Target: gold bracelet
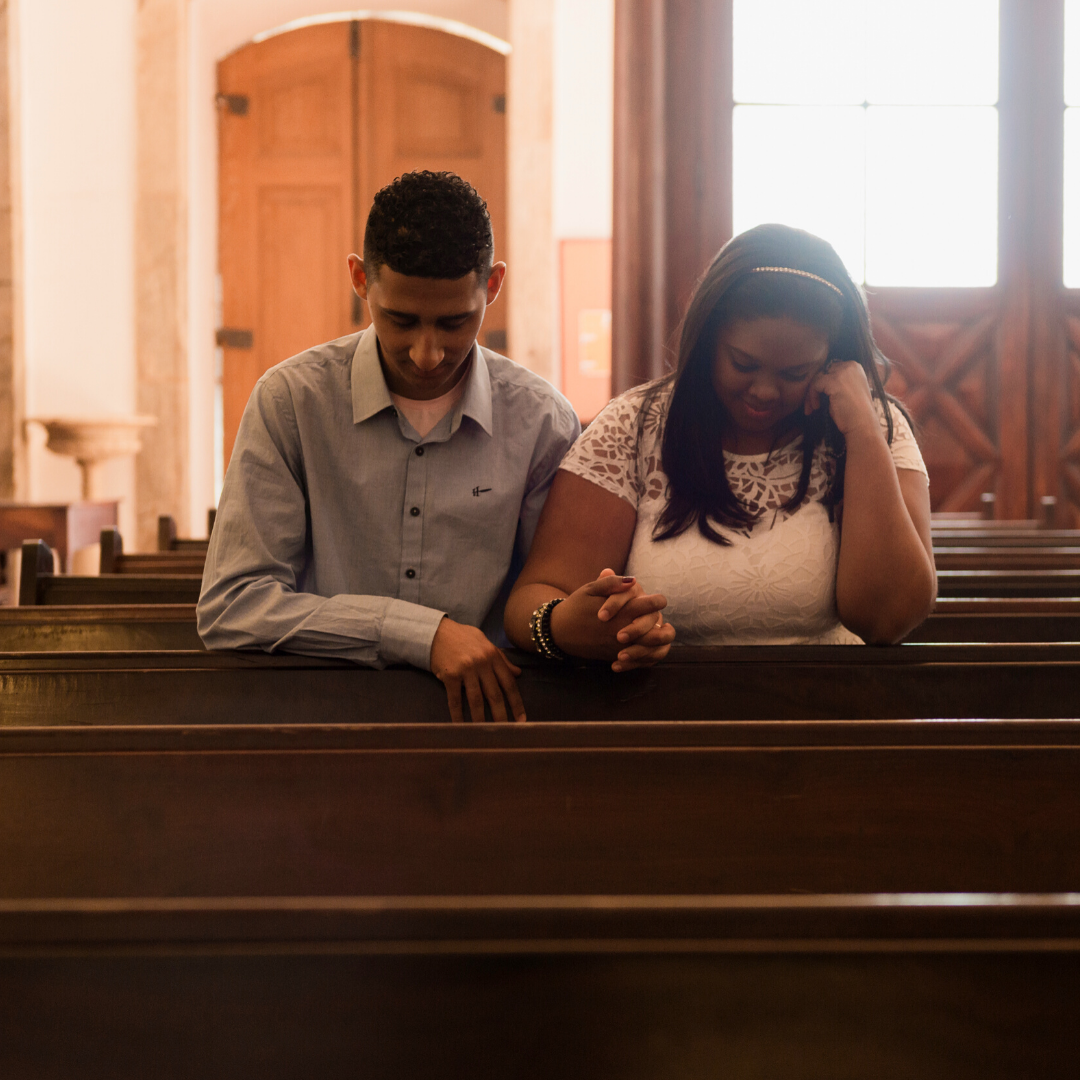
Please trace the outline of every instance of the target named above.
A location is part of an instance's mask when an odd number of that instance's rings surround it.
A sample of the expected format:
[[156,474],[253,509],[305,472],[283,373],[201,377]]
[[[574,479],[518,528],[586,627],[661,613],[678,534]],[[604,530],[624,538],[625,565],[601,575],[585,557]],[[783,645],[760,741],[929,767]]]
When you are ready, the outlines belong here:
[[567,655],[555,644],[551,629],[551,617],[553,609],[566,598],[554,598],[543,603],[533,612],[530,621],[531,638],[537,652],[546,659],[564,661],[568,659]]

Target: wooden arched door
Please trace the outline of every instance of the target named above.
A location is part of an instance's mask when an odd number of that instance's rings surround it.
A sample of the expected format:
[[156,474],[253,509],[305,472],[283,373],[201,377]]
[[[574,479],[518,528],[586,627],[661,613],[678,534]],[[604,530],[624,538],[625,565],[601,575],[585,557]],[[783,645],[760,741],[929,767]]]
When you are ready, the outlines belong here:
[[[377,19],[310,26],[241,47],[218,64],[220,164],[219,264],[221,281],[224,455],[227,463],[244,407],[257,379],[271,366],[308,347],[351,332],[366,324],[366,312],[350,291],[346,255],[361,248],[367,211],[375,192],[402,172],[415,169],[452,170],[469,180],[489,203],[499,258],[504,253],[506,220],[505,56],[474,41],[433,29]],[[484,344],[506,350],[506,301],[500,298],[485,317]]]

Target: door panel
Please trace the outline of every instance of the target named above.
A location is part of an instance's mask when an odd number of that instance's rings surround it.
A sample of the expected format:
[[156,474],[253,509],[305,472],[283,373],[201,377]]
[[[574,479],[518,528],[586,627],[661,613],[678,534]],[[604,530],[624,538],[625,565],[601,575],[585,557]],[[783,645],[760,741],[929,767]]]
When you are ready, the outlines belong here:
[[[496,260],[506,258],[506,136],[505,113],[506,61],[502,55],[475,42],[427,28],[377,20],[362,23],[360,91],[360,202],[361,210],[360,236],[374,194],[397,176],[414,169],[451,170],[469,181],[487,202],[494,232]],[[486,313],[481,342],[501,352],[506,351],[507,299],[511,279],[496,303]]]
[[[220,121],[220,265],[224,328],[251,331],[250,348],[242,336],[223,336],[224,452],[227,463],[242,413],[256,381],[269,367],[311,346],[351,332],[367,322],[366,307],[354,304],[345,259],[361,247],[367,210],[376,191],[402,173],[413,169],[452,170],[469,179],[488,202],[495,232],[497,258],[504,255],[506,208],[505,57],[474,42],[430,29],[374,20],[312,26],[245,46],[219,63]],[[505,352],[506,301],[501,297],[484,320],[483,343]]]
[[904,293],[879,290],[871,297],[872,325],[878,345],[893,365],[887,389],[901,399],[913,417],[920,446],[929,471],[932,507],[936,512],[978,509],[982,492],[997,491],[1003,456],[1003,432],[1007,439],[1009,430],[1001,415],[1000,374],[1000,301],[995,290],[933,291],[911,290]]
[[351,297],[346,260],[352,248],[352,134],[350,33],[348,22],[302,29],[241,48],[219,64],[219,93],[246,97],[246,111],[238,112],[225,105],[220,109],[220,158],[221,204],[219,264],[222,278],[222,306],[224,327],[251,331],[251,347],[223,346],[224,459],[229,459],[242,412],[257,380],[268,368],[312,345],[351,332]]
[[1056,526],[1066,528],[1080,528],[1080,296],[1071,292],[1066,302],[1067,309],[1065,319],[1066,339],[1064,385],[1065,389],[1061,406],[1062,422],[1059,459],[1060,478]]

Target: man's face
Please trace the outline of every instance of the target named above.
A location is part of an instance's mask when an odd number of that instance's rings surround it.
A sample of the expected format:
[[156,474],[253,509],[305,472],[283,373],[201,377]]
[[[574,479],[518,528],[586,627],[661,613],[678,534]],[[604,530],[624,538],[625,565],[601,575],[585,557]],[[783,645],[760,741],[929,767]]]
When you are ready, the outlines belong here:
[[369,278],[358,255],[348,256],[353,288],[367,302],[378,340],[385,378],[390,391],[413,400],[431,400],[448,392],[466,372],[467,364],[487,307],[498,295],[506,270],[505,263],[495,263],[485,283],[474,271],[459,279],[434,279],[403,275],[386,266],[379,267],[375,276]]

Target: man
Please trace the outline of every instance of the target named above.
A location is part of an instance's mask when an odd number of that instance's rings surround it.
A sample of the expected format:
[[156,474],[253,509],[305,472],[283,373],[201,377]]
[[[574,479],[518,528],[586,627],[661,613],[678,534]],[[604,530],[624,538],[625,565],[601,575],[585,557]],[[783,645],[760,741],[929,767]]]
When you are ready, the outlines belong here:
[[507,266],[493,261],[493,236],[485,203],[470,185],[453,174],[421,172],[402,175],[375,197],[364,239],[364,258],[348,257],[353,288],[369,304],[371,328],[306,351],[269,370],[255,387],[240,426],[210,543],[198,613],[199,631],[209,649],[248,648],[343,657],[375,667],[404,662],[431,671],[445,683],[452,719],[463,719],[462,689],[474,720],[483,720],[485,699],[496,720],[526,718],[512,666],[496,646],[512,563],[527,553],[552,477],[581,428],[571,406],[548,382],[476,343],[486,308],[499,294]]

